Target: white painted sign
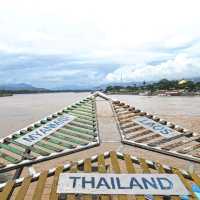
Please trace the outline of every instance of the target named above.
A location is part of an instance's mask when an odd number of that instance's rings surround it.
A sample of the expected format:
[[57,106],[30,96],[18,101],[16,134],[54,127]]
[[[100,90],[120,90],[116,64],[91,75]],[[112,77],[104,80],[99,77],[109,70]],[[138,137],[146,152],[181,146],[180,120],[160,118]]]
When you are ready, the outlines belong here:
[[61,116],[56,118],[49,122],[44,125],[43,125],[35,130],[32,131],[17,139],[16,141],[27,146],[30,146],[38,142],[44,138],[45,137],[51,134],[57,130],[73,120],[74,120],[75,117],[71,115],[67,114],[65,114]]
[[146,128],[163,136],[163,137],[170,138],[175,136],[179,134],[178,132],[166,126],[152,120],[146,117],[138,117],[134,119],[134,123],[135,122]]
[[57,193],[70,193],[93,194],[123,194],[144,195],[148,194],[153,195],[188,195],[189,193],[177,175],[173,174],[112,174],[90,173],[62,173],[59,178],[57,190]]

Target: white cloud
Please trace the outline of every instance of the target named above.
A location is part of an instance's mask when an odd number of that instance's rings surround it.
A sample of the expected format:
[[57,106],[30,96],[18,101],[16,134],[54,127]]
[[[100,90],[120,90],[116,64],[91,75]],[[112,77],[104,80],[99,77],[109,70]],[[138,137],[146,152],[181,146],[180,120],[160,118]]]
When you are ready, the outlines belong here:
[[150,1],[146,0],[122,0],[116,1],[112,0],[108,1],[82,0],[69,1],[63,0],[55,1],[57,0],[20,0],[16,1],[8,0],[0,0],[0,23],[1,27],[0,38],[0,44],[6,48],[8,46],[10,51],[16,51],[34,53],[58,53],[82,55],[87,55],[91,58],[100,57],[104,56],[111,59],[123,55],[122,61],[132,58],[129,52],[143,48],[152,43],[163,44],[163,46],[176,46],[184,43],[200,34],[200,20],[200,11],[199,13],[200,2],[195,0],[171,0],[167,1],[163,0],[154,0]]
[[76,70],[72,69],[70,70],[66,70],[52,71],[47,71],[44,76],[44,77],[47,76],[53,77],[60,76],[66,76],[64,77],[75,75],[81,72],[81,70]]
[[188,55],[184,54],[179,54],[173,59],[163,62],[158,65],[154,65],[132,66],[122,66],[118,69],[111,73],[110,73],[106,76],[106,80],[109,81],[113,82],[113,81],[117,82],[122,80],[125,81],[152,81],[159,80],[164,78],[171,79],[176,79],[189,78],[200,77],[200,58],[191,58],[186,56]]
[[[200,1],[196,0],[139,0],[100,0],[50,0],[19,0],[15,1],[11,0],[0,0],[0,52],[11,54],[19,54],[22,56],[26,54],[46,56],[59,55],[75,58],[70,61],[73,66],[80,64],[80,68],[85,67],[81,64],[87,63],[94,64],[94,69],[100,63],[113,63],[122,67],[118,69],[108,74],[104,80],[116,80],[123,74],[124,80],[141,79],[156,79],[166,76],[170,78],[186,76],[198,75],[198,67],[200,47],[199,37],[200,33]],[[59,73],[51,79],[66,81],[63,77],[76,76],[73,67],[69,68],[64,73]],[[56,71],[54,67],[59,65],[59,62],[52,65],[51,60],[42,64],[41,68],[48,71]],[[101,75],[95,74],[87,78],[87,84],[97,79],[102,80],[102,73]],[[26,79],[31,79],[34,75],[34,80],[40,82],[38,72],[33,70]],[[10,68],[15,65],[9,58],[3,63]],[[13,80],[19,79],[23,82],[22,78],[8,72]],[[155,66],[149,63],[161,61],[166,60],[165,62]],[[80,81],[85,78],[85,74],[80,74]],[[2,75],[1,80],[5,80],[6,75]],[[23,63],[16,67],[23,68]],[[187,56],[181,56],[184,52]],[[36,64],[30,66],[40,65],[36,62]],[[94,70],[87,73],[92,74]],[[64,63],[63,70],[66,69]],[[178,57],[182,57],[180,61]]]

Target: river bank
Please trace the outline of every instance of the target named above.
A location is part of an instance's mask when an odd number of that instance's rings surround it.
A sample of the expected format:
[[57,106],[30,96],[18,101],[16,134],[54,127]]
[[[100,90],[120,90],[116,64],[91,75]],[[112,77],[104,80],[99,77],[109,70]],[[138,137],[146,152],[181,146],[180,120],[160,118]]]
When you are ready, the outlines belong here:
[[0,93],[0,97],[2,97],[13,96],[13,94],[9,93]]
[[195,92],[179,91],[158,91],[151,93],[153,92],[148,91],[134,92],[120,91],[118,92],[106,92],[107,95],[131,95],[148,96],[186,96],[191,97],[196,96],[200,96],[200,92]]

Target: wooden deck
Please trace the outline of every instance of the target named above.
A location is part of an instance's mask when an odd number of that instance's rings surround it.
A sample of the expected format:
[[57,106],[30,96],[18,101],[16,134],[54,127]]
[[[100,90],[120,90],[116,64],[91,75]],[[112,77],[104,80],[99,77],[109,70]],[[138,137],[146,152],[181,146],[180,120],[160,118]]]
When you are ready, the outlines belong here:
[[[98,130],[96,116],[96,103],[94,97],[90,96],[72,105],[67,107],[62,110],[47,117],[11,135],[0,140],[0,172],[4,172],[24,166],[65,155],[96,146],[99,144]],[[75,118],[74,120],[62,127],[57,130],[52,134],[44,138],[32,146],[28,147],[20,143],[16,140],[21,137],[55,119],[63,115],[68,114],[74,116]]]
[[[65,194],[59,195],[56,193],[59,174],[63,172],[85,172],[114,173],[162,173],[177,174],[186,187],[190,192],[190,198],[195,200],[195,195],[192,190],[192,185],[195,184],[200,186],[200,178],[196,173],[191,173],[168,166],[164,165],[160,163],[147,160],[141,158],[137,158],[128,154],[124,154],[113,151],[96,155],[77,162],[73,162],[69,164],[61,166],[38,173],[34,176],[30,176],[25,178],[21,178],[14,181],[11,181],[5,184],[1,185],[0,200],[7,200],[8,198],[20,200],[25,199],[32,199],[36,200],[41,199],[50,199],[54,200],[59,199],[83,199],[87,200],[92,199],[102,199],[106,200],[113,199],[125,200],[130,199],[145,199],[145,196],[119,195],[87,195]],[[153,198],[161,200],[164,196],[156,196]],[[176,196],[172,196],[171,199],[180,199],[180,197]]]
[[[122,195],[116,196],[102,195],[98,196],[80,195],[57,195],[56,192],[58,177],[61,172],[97,172],[101,173],[105,172],[110,173],[174,173],[178,174],[182,181],[191,193],[191,198],[195,198],[191,190],[191,185],[194,184],[200,185],[199,170],[199,164],[200,158],[198,155],[200,148],[199,136],[180,127],[174,125],[149,114],[141,111],[124,103],[111,99],[105,95],[97,93],[74,104],[58,112],[53,115],[30,126],[1,140],[1,165],[0,172],[3,172],[20,167],[25,166],[21,178],[0,184],[2,191],[0,194],[0,199],[78,199],[93,199],[101,198],[106,200],[115,199],[145,199],[145,196],[128,196]],[[26,148],[21,145],[16,143],[15,139],[44,123],[65,113],[72,114],[76,119],[41,141],[32,147],[30,152],[25,152]],[[142,126],[133,120],[139,116],[144,116],[156,122],[171,128],[175,131],[177,135],[170,139],[165,138],[160,135]],[[196,166],[196,173],[178,169],[176,168],[187,169],[192,165]],[[37,173],[31,176],[28,167],[32,165]],[[154,199],[164,199],[159,196]],[[175,196],[171,199],[181,199]],[[109,151],[101,155],[100,152]],[[157,162],[148,161],[149,158]],[[137,158],[129,155],[131,154],[140,158]],[[174,167],[169,166],[172,162]],[[85,158],[87,160],[79,160]]]
[[[117,122],[119,127],[123,143],[137,147],[143,148],[149,150],[154,151],[173,156],[189,160],[191,161],[200,162],[200,134],[195,133],[191,132],[173,124],[147,113],[141,111],[125,103],[118,101],[113,101],[112,106],[113,104],[113,109],[116,115]],[[138,123],[136,119],[142,116],[154,122],[165,126],[170,128],[175,133],[173,137],[167,138],[149,129]]]

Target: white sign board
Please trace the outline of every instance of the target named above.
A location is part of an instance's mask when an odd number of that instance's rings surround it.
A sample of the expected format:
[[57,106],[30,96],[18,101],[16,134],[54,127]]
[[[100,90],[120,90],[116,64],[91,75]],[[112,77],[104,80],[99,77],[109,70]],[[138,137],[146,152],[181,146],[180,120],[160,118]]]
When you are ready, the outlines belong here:
[[121,194],[144,195],[148,194],[153,195],[188,195],[189,193],[177,175],[173,174],[112,174],[90,173],[62,173],[59,177],[58,185],[57,189],[57,193],[70,193],[93,194]]
[[40,127],[35,130],[32,131],[17,139],[15,140],[18,142],[27,146],[30,146],[38,142],[44,138],[45,137],[51,134],[57,130],[73,120],[74,120],[75,117],[71,115],[65,114],[61,116],[60,116]]
[[138,117],[134,119],[134,123],[135,122],[146,128],[163,136],[163,137],[170,138],[175,136],[179,134],[178,132],[166,126],[152,120],[146,117]]

